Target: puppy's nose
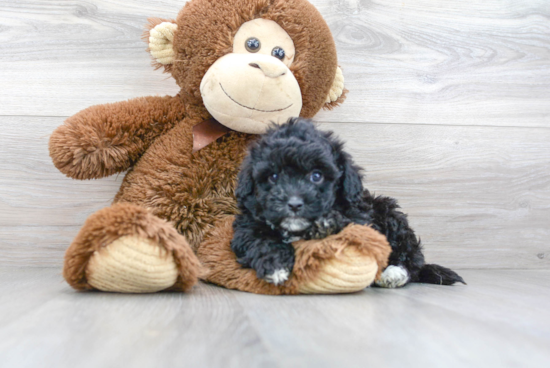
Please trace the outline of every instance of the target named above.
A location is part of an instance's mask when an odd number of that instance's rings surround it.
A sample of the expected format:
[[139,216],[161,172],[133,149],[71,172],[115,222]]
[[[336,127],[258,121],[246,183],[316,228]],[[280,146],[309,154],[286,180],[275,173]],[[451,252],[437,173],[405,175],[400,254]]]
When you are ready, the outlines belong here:
[[303,207],[304,203],[302,199],[296,196],[294,196],[289,199],[288,204],[289,209],[294,212],[297,212]]

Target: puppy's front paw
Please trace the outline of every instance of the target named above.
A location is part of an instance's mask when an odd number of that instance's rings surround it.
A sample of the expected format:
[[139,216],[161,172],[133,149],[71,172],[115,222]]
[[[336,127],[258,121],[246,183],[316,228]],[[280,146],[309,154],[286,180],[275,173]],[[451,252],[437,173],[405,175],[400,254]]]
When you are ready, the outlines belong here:
[[376,285],[380,287],[387,288],[396,288],[404,286],[408,282],[409,278],[409,273],[403,266],[399,266],[389,265],[383,272],[379,280],[375,281]]
[[274,273],[269,274],[264,277],[264,280],[275,285],[281,285],[286,281],[287,281],[290,275],[290,271],[287,269],[279,269],[272,272]]
[[346,226],[350,223],[343,215],[336,211],[331,211],[328,215],[318,218],[313,224],[309,230],[305,235],[305,239],[322,239],[334,234],[338,233]]

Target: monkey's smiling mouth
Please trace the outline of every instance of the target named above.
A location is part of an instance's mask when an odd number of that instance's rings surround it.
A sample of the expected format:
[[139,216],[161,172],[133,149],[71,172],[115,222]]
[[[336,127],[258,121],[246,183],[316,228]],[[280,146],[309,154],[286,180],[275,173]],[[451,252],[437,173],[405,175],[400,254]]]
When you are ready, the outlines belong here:
[[226,92],[221,83],[219,83],[220,86],[222,90],[226,95],[229,99],[230,99],[235,103],[244,108],[256,111],[269,113],[272,112],[277,112],[285,110],[294,105],[292,104],[284,108],[272,110],[264,110],[252,108],[244,105],[240,103],[233,98]]

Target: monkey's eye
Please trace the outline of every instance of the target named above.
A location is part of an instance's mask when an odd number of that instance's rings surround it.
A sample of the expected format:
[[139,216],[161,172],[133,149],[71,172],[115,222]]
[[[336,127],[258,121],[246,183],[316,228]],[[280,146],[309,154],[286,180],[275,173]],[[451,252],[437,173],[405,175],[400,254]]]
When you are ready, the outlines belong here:
[[250,38],[245,41],[245,46],[246,50],[252,53],[255,53],[259,51],[261,47],[261,43],[260,42],[257,38],[253,37]]
[[272,174],[268,177],[269,182],[272,184],[276,184],[278,180],[278,174],[274,173]]
[[310,180],[312,183],[319,184],[323,181],[323,174],[319,171],[313,171],[310,176]]
[[283,49],[279,47],[275,47],[272,51],[272,56],[273,56],[281,60],[283,60],[285,57],[285,53],[284,49]]

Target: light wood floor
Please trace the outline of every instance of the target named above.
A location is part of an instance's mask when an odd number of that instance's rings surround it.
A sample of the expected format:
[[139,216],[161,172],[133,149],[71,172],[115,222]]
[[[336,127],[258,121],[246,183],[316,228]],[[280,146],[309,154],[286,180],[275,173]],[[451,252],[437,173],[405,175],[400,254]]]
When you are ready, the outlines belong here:
[[84,182],[67,179],[52,166],[47,149],[49,135],[64,119],[91,105],[114,102],[140,96],[174,94],[179,90],[173,80],[150,67],[150,58],[140,37],[148,16],[174,18],[185,0],[0,0],[0,367],[51,366],[59,367],[140,366],[321,366],[549,367],[550,200],[550,1],[546,0],[312,0],[332,29],[349,91],[348,100],[336,110],[319,112],[317,119],[323,128],[334,130],[348,142],[348,149],[367,170],[366,186],[373,191],[398,198],[425,245],[427,260],[461,270],[469,285],[449,287],[414,285],[401,290],[371,289],[347,296],[275,297],[257,296],[201,285],[193,293],[132,296],[73,292],[59,277],[64,252],[88,215],[110,204],[123,176]]
[[4,368],[47,367],[275,367],[530,367],[542,368],[550,366],[550,287],[548,270],[470,270],[461,272],[469,285],[449,287],[428,285],[411,285],[398,290],[372,288],[353,295],[270,297],[227,290],[202,283],[189,294],[169,293],[146,295],[129,295],[74,292],[63,281],[57,269],[0,269],[0,366]]

